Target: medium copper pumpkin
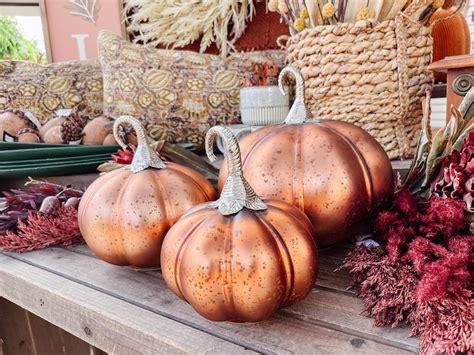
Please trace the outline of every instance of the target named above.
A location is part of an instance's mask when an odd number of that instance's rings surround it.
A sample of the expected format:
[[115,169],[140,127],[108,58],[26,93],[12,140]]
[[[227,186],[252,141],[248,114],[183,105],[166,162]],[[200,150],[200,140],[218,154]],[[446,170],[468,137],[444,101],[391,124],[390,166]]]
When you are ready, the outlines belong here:
[[216,195],[214,188],[202,175],[189,168],[172,163],[164,163],[147,143],[147,138],[139,121],[129,116],[122,116],[116,120],[113,128],[115,137],[122,147],[126,146],[119,136],[119,125],[129,123],[137,132],[138,146],[132,164],[124,168],[107,173],[92,183],[82,197],[79,207],[79,226],[82,234],[88,245],[97,256],[110,263],[120,265],[131,265],[141,267],[159,266],[161,246],[166,233],[185,211],[200,203],[215,199]]
[[317,252],[310,221],[300,210],[281,201],[261,200],[255,193],[242,175],[239,147],[235,138],[229,130],[223,127],[214,127],[209,130],[206,139],[206,149],[211,160],[215,157],[212,152],[212,145],[216,135],[221,135],[228,153],[229,175],[219,200],[194,207],[181,218],[168,232],[163,245],[161,257],[161,266],[164,279],[173,292],[191,304],[196,311],[206,318],[215,321],[231,321],[254,322],[266,319],[279,309],[299,301],[309,293],[316,279],[317,271]]
[[[278,199],[292,204],[304,212],[312,222],[318,247],[330,246],[359,231],[361,226],[365,225],[369,216],[392,198],[394,188],[393,173],[389,158],[379,143],[364,130],[354,125],[342,121],[320,120],[306,122],[308,112],[304,103],[304,83],[301,74],[294,67],[285,67],[280,76],[280,89],[285,93],[281,83],[284,75],[291,72],[297,79],[296,99],[284,124],[269,126],[247,135],[240,141],[244,174],[259,196],[266,198]],[[219,177],[220,189],[227,177],[227,170],[224,164]]]

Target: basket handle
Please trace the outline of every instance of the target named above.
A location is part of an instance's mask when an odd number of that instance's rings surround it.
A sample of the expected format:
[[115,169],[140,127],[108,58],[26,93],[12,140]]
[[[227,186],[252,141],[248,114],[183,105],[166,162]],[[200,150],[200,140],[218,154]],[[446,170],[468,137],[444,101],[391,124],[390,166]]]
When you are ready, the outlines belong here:
[[397,16],[402,16],[406,18],[411,19],[413,15],[414,15],[420,10],[425,7],[429,5],[434,1],[432,0],[413,0],[407,7],[404,11],[399,13]]
[[451,14],[442,18],[440,18],[434,21],[429,25],[432,27],[436,25],[436,24],[444,22],[450,19],[456,15],[456,14],[464,9],[467,3],[467,0],[461,0],[457,6],[456,10]]
[[[405,10],[398,15],[399,16],[404,17],[413,21],[418,22],[418,19],[413,19],[412,17],[423,8],[433,3],[433,0],[413,0],[408,6]],[[443,18],[437,20],[430,24],[431,27],[438,23],[443,22],[451,18],[457,14],[461,10],[466,6],[467,0],[461,0],[457,6],[456,11],[449,15]]]

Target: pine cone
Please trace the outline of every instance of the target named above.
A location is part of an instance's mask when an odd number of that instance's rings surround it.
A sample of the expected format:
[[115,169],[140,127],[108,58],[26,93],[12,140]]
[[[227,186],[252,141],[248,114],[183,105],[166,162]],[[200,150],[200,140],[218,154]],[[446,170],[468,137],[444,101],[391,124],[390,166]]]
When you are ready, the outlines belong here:
[[83,129],[85,125],[84,121],[78,114],[73,114],[66,119],[61,125],[61,134],[63,141],[63,143],[67,144],[71,142],[75,142],[81,140],[83,136]]

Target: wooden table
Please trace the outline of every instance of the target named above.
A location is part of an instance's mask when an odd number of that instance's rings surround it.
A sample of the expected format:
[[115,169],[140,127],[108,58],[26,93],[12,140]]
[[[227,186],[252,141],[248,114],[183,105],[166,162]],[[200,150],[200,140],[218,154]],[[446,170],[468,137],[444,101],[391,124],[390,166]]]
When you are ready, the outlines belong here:
[[418,351],[418,338],[408,338],[409,328],[373,328],[371,319],[361,316],[362,302],[350,291],[346,290],[349,280],[348,272],[333,272],[349,249],[348,245],[320,252],[320,269],[317,283],[310,295],[301,303],[279,311],[277,315],[267,321],[255,324],[221,323],[210,322],[199,316],[191,307],[168,290],[158,269],[141,270],[110,265],[97,259],[85,245],[67,248],[54,248],[22,254],[8,253],[0,254],[0,295],[104,351],[117,354],[193,353],[210,353],[237,354],[241,353],[354,354],[401,354]]
[[[256,324],[218,323],[208,321],[198,315],[191,307],[168,290],[158,269],[139,270],[131,268],[114,266],[97,259],[85,245],[66,248],[53,248],[22,254],[8,253],[0,254],[0,296],[104,351],[112,354],[203,353],[236,353],[357,354],[401,354],[418,352],[418,338],[409,338],[409,328],[373,328],[371,319],[362,316],[362,301],[354,296],[354,292],[346,289],[351,276],[345,271],[334,272],[350,249],[348,245],[320,252],[320,267],[317,283],[310,295],[301,303],[282,310],[270,320]],[[85,187],[97,178],[97,174],[77,176],[46,178],[50,181],[63,184],[73,183],[76,187]],[[80,346],[76,341],[69,339],[66,348],[75,350],[74,354],[94,354],[96,349]],[[396,173],[405,174],[410,161],[393,161],[392,165]],[[0,189],[22,186],[23,181],[0,182]],[[51,349],[57,349],[58,345],[47,344],[49,351],[33,351],[33,353],[51,355]],[[67,334],[61,331],[57,337],[62,338],[58,347],[64,350],[64,338]],[[43,332],[43,338],[51,337],[51,332]],[[28,351],[18,352],[29,355]]]

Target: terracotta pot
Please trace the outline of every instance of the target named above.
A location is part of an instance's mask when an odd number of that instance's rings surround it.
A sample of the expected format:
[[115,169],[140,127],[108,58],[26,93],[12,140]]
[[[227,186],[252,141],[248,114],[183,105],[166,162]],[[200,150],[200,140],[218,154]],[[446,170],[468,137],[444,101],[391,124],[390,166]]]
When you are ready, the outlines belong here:
[[221,135],[227,148],[230,174],[219,200],[215,202],[202,204],[190,210],[171,228],[163,244],[161,262],[163,277],[173,292],[190,303],[197,312],[207,319],[218,321],[256,322],[268,318],[279,309],[301,300],[309,293],[315,282],[317,273],[317,254],[310,221],[302,212],[289,204],[279,201],[261,200],[242,176],[239,151],[236,139],[225,127],[213,127],[209,131],[205,140],[210,160],[215,158],[212,152],[212,144],[217,134]]
[[[471,50],[471,38],[468,24],[464,15],[462,12],[458,12],[452,17],[444,21],[440,21],[433,26],[432,34],[433,40],[433,62],[444,59],[445,57],[469,54]],[[453,14],[457,9],[455,6],[447,9],[441,8],[434,13],[430,21],[433,22],[447,17]],[[446,82],[446,73],[434,72],[435,82]]]
[[214,188],[202,175],[189,168],[172,163],[163,163],[154,150],[148,145],[143,128],[137,120],[128,116],[122,116],[114,123],[114,134],[122,147],[126,147],[118,135],[118,127],[124,123],[132,125],[137,132],[138,146],[131,166],[105,174],[91,184],[82,197],[79,209],[79,227],[84,238],[89,246],[99,258],[117,265],[131,265],[142,267],[159,266],[161,246],[166,233],[182,214],[197,204],[214,199],[216,195]]
[[[319,247],[331,246],[356,233],[361,232],[360,225],[367,225],[372,214],[392,199],[394,188],[393,172],[389,158],[379,143],[360,127],[344,122],[319,120],[306,122],[308,112],[304,103],[304,84],[300,73],[292,67],[286,67],[279,78],[291,71],[297,78],[297,97],[285,124],[266,127],[244,137],[240,142],[243,164],[243,172],[257,194],[265,198],[278,199],[292,204],[306,213],[313,225],[317,242]],[[224,163],[219,179],[219,189],[222,189],[228,173]]]

